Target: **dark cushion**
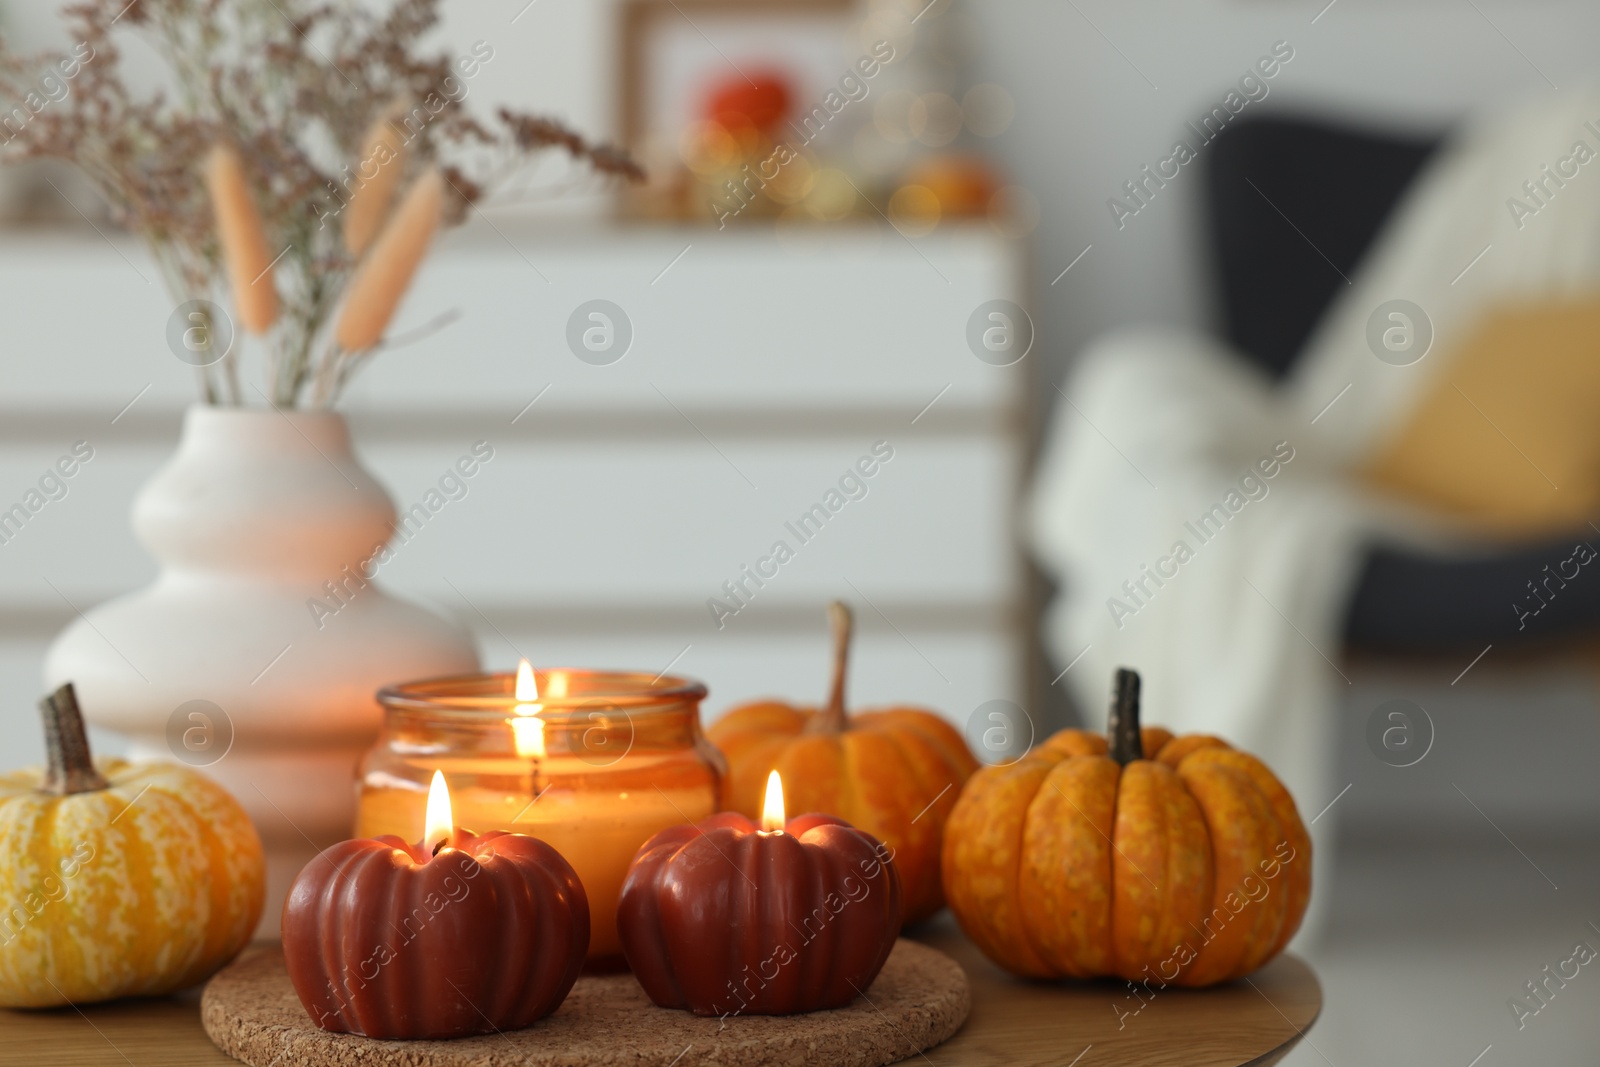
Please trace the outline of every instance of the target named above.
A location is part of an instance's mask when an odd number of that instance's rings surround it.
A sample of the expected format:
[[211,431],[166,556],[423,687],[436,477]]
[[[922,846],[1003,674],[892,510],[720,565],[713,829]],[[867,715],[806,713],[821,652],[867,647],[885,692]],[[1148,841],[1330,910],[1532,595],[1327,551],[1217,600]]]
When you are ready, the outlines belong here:
[[1354,270],[1403,193],[1439,143],[1439,138],[1403,137],[1324,121],[1267,116],[1252,119],[1245,115],[1226,128],[1206,152],[1203,174],[1208,243],[1220,300],[1224,337],[1275,379],[1282,376],[1293,363],[1319,318]]
[[1373,547],[1368,554],[1346,617],[1346,641],[1357,647],[1381,652],[1422,653],[1462,649],[1479,650],[1486,645],[1518,647],[1595,630],[1600,614],[1600,559],[1595,558],[1600,536],[1588,541],[1576,536],[1538,545],[1467,559],[1445,558],[1385,547]]

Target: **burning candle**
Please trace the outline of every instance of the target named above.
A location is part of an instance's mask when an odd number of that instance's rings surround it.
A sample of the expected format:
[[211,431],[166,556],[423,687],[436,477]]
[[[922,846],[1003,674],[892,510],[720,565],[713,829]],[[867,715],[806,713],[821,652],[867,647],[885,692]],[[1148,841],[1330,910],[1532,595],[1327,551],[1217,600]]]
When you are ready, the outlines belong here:
[[[541,707],[537,702],[539,698],[536,677],[529,661],[524,658],[519,661],[514,692],[517,703],[514,707],[514,715],[509,721],[513,731],[514,747],[519,757],[536,761],[546,756],[544,737],[544,722],[538,717]],[[537,763],[535,762],[533,774],[537,775]]]
[[642,844],[662,828],[703,818],[718,809],[723,761],[700,733],[697,708],[705,687],[683,679],[652,674],[569,670],[538,670],[520,662],[515,672],[424,681],[386,689],[379,696],[387,711],[383,734],[362,767],[358,835],[403,833],[420,819],[431,774],[442,768],[450,779],[458,820],[466,825],[528,833],[555,847],[580,875],[591,910],[590,969],[624,968],[614,915],[629,863]]
[[786,810],[781,778],[778,771],[774,770],[769,774],[765,791],[762,814],[761,829],[764,834],[784,832]]
[[669,828],[655,835],[640,851],[628,873],[618,911],[619,932],[627,961],[652,1001],[662,1007],[685,1008],[699,1015],[782,1014],[841,1007],[866,991],[891,952],[902,921],[901,886],[888,849],[875,838],[832,816],[812,814],[785,821],[782,780],[775,770],[769,776],[760,828],[738,813],[720,813],[693,825]]
[[555,1011],[570,990],[582,966],[589,941],[589,905],[577,873],[552,846],[529,836],[493,831],[478,835],[453,824],[451,796],[443,773],[435,771],[428,792],[422,838],[411,845],[395,835],[345,841],[322,852],[299,873],[283,910],[282,931],[286,966],[299,999],[315,1024],[323,1029],[386,1039],[438,1039],[522,1028]]

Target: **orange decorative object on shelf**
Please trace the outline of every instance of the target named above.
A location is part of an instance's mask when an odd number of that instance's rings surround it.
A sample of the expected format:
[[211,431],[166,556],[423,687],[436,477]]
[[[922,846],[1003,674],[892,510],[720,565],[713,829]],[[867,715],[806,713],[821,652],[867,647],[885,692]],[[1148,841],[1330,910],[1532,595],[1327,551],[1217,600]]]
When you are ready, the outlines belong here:
[[901,188],[920,187],[928,190],[938,207],[938,216],[948,218],[985,216],[1002,184],[999,174],[993,164],[981,156],[948,153],[936,155],[921,161],[909,169],[901,180]]
[[1311,890],[1311,842],[1290,794],[1262,762],[1213,736],[1174,736],[1163,728],[1138,726],[1139,676],[1122,669],[1107,737],[1076,730],[1059,731],[1013,765],[987,767],[974,775],[948,820],[943,857],[944,891],[963,930],[994,962],[1020,975],[1043,978],[1116,976],[1163,985],[1206,986],[1249,975],[1280,953],[1300,926]]
[[707,94],[703,110],[704,117],[735,133],[742,127],[749,127],[768,139],[790,115],[795,94],[789,76],[777,70],[750,70],[747,77],[736,74],[714,83]]
[[903,883],[907,925],[929,917],[944,905],[939,876],[939,855],[946,820],[965,781],[978,765],[958,730],[933,711],[902,707],[845,715],[845,678],[852,625],[849,610],[839,602],[830,606],[835,628],[835,663],[831,699],[821,711],[777,701],[756,702],[732,709],[708,728],[708,735],[725,753],[730,768],[725,799],[728,808],[752,819],[759,818],[768,775],[776,769],[787,785],[791,810],[832,814],[888,844]]

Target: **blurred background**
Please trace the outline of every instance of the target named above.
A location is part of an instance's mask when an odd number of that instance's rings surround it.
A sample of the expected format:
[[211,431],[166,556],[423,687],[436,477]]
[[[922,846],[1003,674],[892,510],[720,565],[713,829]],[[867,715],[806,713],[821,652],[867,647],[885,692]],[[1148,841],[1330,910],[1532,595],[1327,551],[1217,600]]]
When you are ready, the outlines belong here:
[[[405,511],[478,439],[493,442],[495,457],[382,573],[391,590],[434,605],[473,631],[486,662],[672,669],[709,683],[709,715],[763,694],[821,699],[827,678],[826,600],[852,600],[861,626],[852,702],[928,704],[969,729],[996,707],[1023,709],[1008,721],[1036,734],[1102,718],[1069,694],[1043,622],[1055,587],[1028,552],[1022,502],[1081,350],[1105,331],[1150,323],[1232,340],[1271,376],[1299,347],[1415,172],[1468,116],[1557,93],[1591,77],[1600,8],[1569,3],[1194,0],[1190,2],[575,0],[449,3],[440,41],[490,47],[468,100],[515,103],[625,141],[652,172],[648,187],[486,205],[431,256],[396,325],[403,332],[456,312],[460,319],[367,369],[346,398],[360,452]],[[1600,947],[1600,740],[1589,613],[1537,650],[1471,660],[1482,644],[1344,650],[1328,796],[1296,797],[1307,818],[1336,803],[1332,888],[1321,925],[1300,943],[1325,983],[1325,1016],[1285,1063],[1589,1064],[1600,1039],[1600,980],[1583,971],[1522,1022],[1510,1002],[1581,942]],[[0,368],[0,504],[8,505],[79,439],[95,450],[68,492],[0,548],[0,741],[13,764],[41,758],[32,709],[46,643],[81,611],[156,574],[126,521],[133,494],[171,452],[194,381],[160,341],[171,307],[140,249],[68,173],[28,167],[0,175],[0,282],[9,355]],[[1214,172],[1186,167],[1126,219],[1108,205],[1281,41],[1293,52],[1239,121],[1289,126],[1249,143],[1280,212],[1255,205],[1249,247],[1238,246]],[[745,604],[724,590],[881,441],[894,457]],[[1398,768],[1372,750],[1365,731],[1374,709],[1399,698],[1428,709],[1434,742],[1422,761]],[[594,299],[621,308],[632,335],[621,359],[586,363],[568,343],[569,319]],[[998,358],[971,340],[994,300],[1024,308],[1022,356]],[[59,45],[54,5],[7,2],[0,18],[20,42]],[[1313,281],[1251,304],[1248,264],[1276,256]],[[764,189],[747,175],[797,140],[796,160]],[[1314,163],[1335,136],[1364,138],[1343,169]]]

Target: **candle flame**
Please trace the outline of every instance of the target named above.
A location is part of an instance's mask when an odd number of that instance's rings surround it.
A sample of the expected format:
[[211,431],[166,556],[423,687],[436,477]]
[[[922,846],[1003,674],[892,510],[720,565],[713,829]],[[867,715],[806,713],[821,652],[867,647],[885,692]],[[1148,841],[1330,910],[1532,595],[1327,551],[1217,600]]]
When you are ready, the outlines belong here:
[[542,759],[547,755],[544,737],[544,722],[528,706],[518,705],[518,716],[511,720],[514,744],[519,758],[528,759]]
[[541,706],[531,702],[540,699],[534,671],[526,658],[519,660],[514,693],[518,704],[514,707],[515,717],[511,721],[514,744],[519,758],[536,759],[545,757],[544,722],[537,716]]
[[770,772],[766,787],[761,824],[762,831],[782,831],[786,821],[785,803],[782,782],[778,771],[774,770]]
[[425,815],[424,847],[431,852],[441,843],[450,837],[453,829],[453,817],[450,793],[442,771],[436,770],[431,781]]

